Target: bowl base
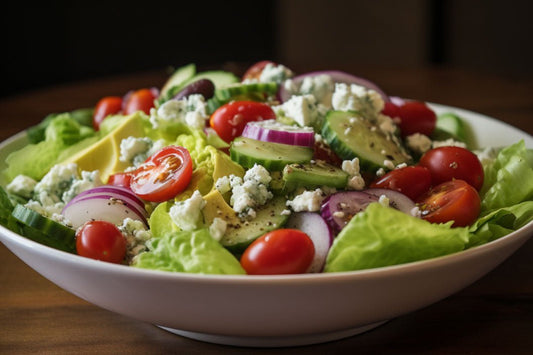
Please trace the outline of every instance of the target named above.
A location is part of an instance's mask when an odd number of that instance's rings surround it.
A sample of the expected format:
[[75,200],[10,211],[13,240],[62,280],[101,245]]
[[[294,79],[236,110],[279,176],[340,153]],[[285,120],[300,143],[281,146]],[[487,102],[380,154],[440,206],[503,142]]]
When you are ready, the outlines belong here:
[[291,336],[268,336],[264,337],[258,336],[245,336],[241,337],[237,336],[229,336],[196,332],[187,331],[161,326],[157,326],[162,329],[181,336],[205,342],[226,345],[245,347],[285,347],[309,345],[338,340],[360,334],[375,328],[387,322],[386,320],[359,327],[344,330],[325,333],[303,335]]

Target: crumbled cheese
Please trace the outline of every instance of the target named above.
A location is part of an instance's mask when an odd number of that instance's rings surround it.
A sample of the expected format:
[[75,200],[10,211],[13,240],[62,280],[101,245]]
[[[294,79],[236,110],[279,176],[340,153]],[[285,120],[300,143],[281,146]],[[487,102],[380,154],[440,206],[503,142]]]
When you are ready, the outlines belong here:
[[293,211],[297,212],[306,211],[311,212],[315,212],[319,211],[323,201],[327,195],[320,189],[318,188],[313,191],[306,191],[296,196],[292,200],[288,200],[286,203],[287,206],[292,208]]
[[432,142],[430,138],[425,135],[419,133],[415,133],[406,137],[406,144],[409,149],[418,154],[422,154],[431,149],[432,145]]
[[498,154],[498,150],[493,147],[488,147],[478,153],[476,153],[478,158],[482,164],[485,164],[494,160],[495,160]]
[[289,69],[283,65],[279,64],[280,65],[276,65],[269,62],[263,69],[259,78],[259,82],[275,82],[279,84],[294,76],[294,73]]
[[35,187],[37,183],[35,180],[30,177],[23,175],[17,175],[6,187],[7,191],[12,194],[28,199],[31,198]]
[[67,203],[71,200],[77,195],[86,190],[103,185],[103,183],[101,179],[99,169],[91,172],[85,171],[81,171],[81,179],[74,179],[68,190],[65,191],[62,195],[62,202]]
[[127,249],[126,254],[126,260],[130,261],[136,256],[142,252],[147,251],[147,243],[152,237],[151,231],[147,229],[145,224],[142,221],[129,218],[126,218],[118,227],[124,236],[126,240]]
[[373,90],[354,84],[349,85],[344,83],[336,83],[334,92],[332,96],[332,106],[334,110],[347,111],[357,111],[362,114],[364,118],[372,118],[377,117],[384,107],[384,101],[380,94]]
[[[232,194],[230,199],[230,203],[232,207],[241,217],[254,219],[256,215],[255,208],[263,205],[274,196],[268,189],[271,178],[270,173],[261,165],[256,164],[247,171],[242,179],[234,175],[229,175],[229,184],[231,187]],[[217,185],[224,191],[227,191],[227,181],[218,179]]]
[[176,204],[170,208],[169,215],[174,223],[183,230],[187,231],[191,231],[199,228],[202,221],[202,215],[201,211],[206,203],[199,191],[197,189],[188,200],[176,202]]
[[273,109],[278,116],[284,116],[290,118],[297,124],[302,127],[310,127],[319,124],[324,118],[327,111],[327,108],[319,103],[313,95],[307,94],[308,95],[293,96],[287,101],[281,105],[273,107]]
[[386,207],[389,207],[390,205],[390,199],[385,195],[380,195],[378,202],[382,205]]
[[159,128],[166,123],[183,123],[196,129],[204,129],[206,120],[208,119],[206,103],[204,97],[198,94],[194,94],[180,100],[169,100],[164,103],[157,109],[153,108],[150,112],[150,121],[154,129]]
[[449,146],[453,146],[457,147],[466,148],[467,147],[465,143],[458,141],[455,140],[451,138],[443,141],[433,141],[432,144],[432,148],[435,148]]
[[360,173],[359,159],[357,157],[351,160],[344,160],[342,163],[342,170],[346,172],[349,175],[346,188],[354,190],[362,190],[365,186],[365,182]]
[[335,88],[335,84],[333,80],[330,76],[326,74],[318,75],[304,78],[299,89],[299,93],[303,95],[313,95],[317,102],[329,108],[331,107],[331,99]]
[[410,211],[410,214],[415,217],[420,218],[421,216],[421,212],[419,207],[417,206],[413,207]]
[[394,163],[392,161],[388,160],[384,160],[383,165],[390,170],[393,170],[395,167]]
[[212,223],[209,227],[209,231],[213,239],[220,241],[226,231],[227,227],[227,223],[224,219],[216,217],[215,216]]

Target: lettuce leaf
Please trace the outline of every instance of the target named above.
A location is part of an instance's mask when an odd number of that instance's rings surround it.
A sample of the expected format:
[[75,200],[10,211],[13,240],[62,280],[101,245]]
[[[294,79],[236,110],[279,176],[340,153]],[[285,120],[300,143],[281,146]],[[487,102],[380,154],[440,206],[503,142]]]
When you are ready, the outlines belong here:
[[465,228],[451,228],[451,223],[443,224],[432,224],[424,220],[416,218],[392,208],[384,206],[378,203],[372,203],[362,212],[355,215],[336,238],[330,250],[326,261],[325,272],[352,271],[393,265],[422,260],[458,252],[464,249],[469,241],[469,231]]
[[482,215],[498,209],[515,205],[525,201],[533,199],[533,167],[530,155],[523,140],[517,143],[502,149],[494,160],[484,164],[484,184],[480,194],[482,199]]
[[171,204],[167,202],[159,205],[153,213],[150,219],[151,230],[154,236],[149,245],[149,251],[139,254],[133,262],[133,266],[141,268],[161,270],[165,271],[208,274],[246,274],[237,259],[233,255],[211,236],[207,228],[203,228],[193,231],[181,231],[171,219],[168,213]]

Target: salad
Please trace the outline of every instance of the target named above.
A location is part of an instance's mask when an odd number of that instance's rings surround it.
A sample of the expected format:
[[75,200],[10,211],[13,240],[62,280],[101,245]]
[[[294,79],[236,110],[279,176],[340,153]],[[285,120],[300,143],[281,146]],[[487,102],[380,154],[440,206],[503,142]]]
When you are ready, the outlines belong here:
[[446,255],[487,243],[520,228],[533,220],[533,153],[522,140],[506,147],[477,147],[467,123],[454,113],[437,113],[424,102],[388,96],[373,82],[339,71],[314,72],[296,75],[284,65],[262,60],[247,70],[242,79],[227,71],[198,72],[194,63],[177,69],[161,88],[141,88],[120,96],[104,97],[92,108],[48,115],[39,125],[27,129],[27,145],[7,156],[0,192],[0,224],[23,236],[56,249],[94,259],[141,268],[203,274],[286,274],[351,271],[399,264]]

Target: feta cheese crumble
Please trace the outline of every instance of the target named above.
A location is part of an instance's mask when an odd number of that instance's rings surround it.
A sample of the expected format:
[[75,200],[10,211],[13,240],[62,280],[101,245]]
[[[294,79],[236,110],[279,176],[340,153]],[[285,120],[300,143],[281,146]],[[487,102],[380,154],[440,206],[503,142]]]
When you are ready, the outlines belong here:
[[326,114],[327,108],[318,102],[314,96],[307,94],[309,95],[293,96],[287,101],[281,105],[273,107],[274,112],[279,116],[284,116],[290,118],[297,124],[302,127],[307,127],[320,125]]
[[375,91],[356,84],[349,85],[344,83],[336,83],[334,92],[332,96],[332,106],[334,110],[347,111],[357,111],[364,117],[368,119],[375,117],[381,112],[384,107],[384,102],[380,94]]
[[292,200],[288,200],[285,204],[289,207],[295,212],[303,212],[301,211],[315,212],[319,211],[323,201],[327,196],[319,187],[313,191],[309,191],[307,190],[296,196]]
[[32,197],[33,191],[37,183],[33,178],[23,175],[17,175],[6,187],[7,191],[12,194],[28,199]]
[[349,175],[346,188],[353,190],[362,190],[365,186],[365,182],[360,173],[359,159],[357,157],[351,160],[344,160],[341,167],[343,171],[344,171]]

